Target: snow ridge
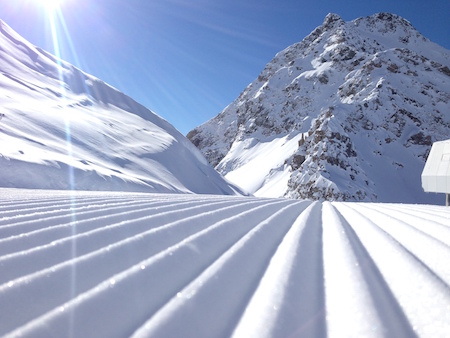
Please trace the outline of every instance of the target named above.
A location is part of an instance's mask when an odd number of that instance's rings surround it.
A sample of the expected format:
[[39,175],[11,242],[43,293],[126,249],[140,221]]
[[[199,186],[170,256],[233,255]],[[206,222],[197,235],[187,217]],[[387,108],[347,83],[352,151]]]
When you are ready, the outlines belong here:
[[246,337],[301,336],[306,337],[348,337],[352,336],[441,337],[450,331],[450,267],[450,211],[447,207],[364,203],[323,202],[204,195],[50,191],[1,189],[0,197],[0,335],[7,337],[64,336],[83,337],[164,336],[209,337],[225,336]]
[[0,21],[0,86],[2,93],[0,100],[2,118],[0,122],[0,187],[133,191],[224,194],[237,194],[240,190],[227,182],[212,169],[200,152],[169,123],[132,99],[109,85],[27,42],[4,23]]
[[438,197],[425,194],[420,186],[420,175],[433,142],[448,138],[450,127],[450,52],[428,40],[412,27],[408,21],[394,14],[381,13],[345,23],[337,14],[329,14],[322,24],[303,40],[278,53],[267,65],[256,80],[243,91],[240,96],[217,116],[189,133],[188,137],[202,152],[211,164],[228,179],[257,196],[300,198],[320,200],[369,201],[420,203],[439,203]]

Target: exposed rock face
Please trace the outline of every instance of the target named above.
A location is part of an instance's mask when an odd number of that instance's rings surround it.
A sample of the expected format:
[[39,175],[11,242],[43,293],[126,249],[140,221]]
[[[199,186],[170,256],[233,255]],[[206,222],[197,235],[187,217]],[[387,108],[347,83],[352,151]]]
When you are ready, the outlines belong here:
[[[345,23],[337,14],[329,14],[321,25],[302,41],[287,48],[276,55],[254,82],[249,85],[236,100],[217,116],[189,133],[188,138],[197,146],[216,169],[232,181],[260,196],[338,200],[420,202],[434,202],[421,190],[420,175],[432,142],[448,138],[450,134],[450,52],[431,42],[414,29],[408,21],[394,14],[381,13]],[[265,157],[265,168],[255,159],[259,156]],[[268,148],[280,156],[269,155]]]

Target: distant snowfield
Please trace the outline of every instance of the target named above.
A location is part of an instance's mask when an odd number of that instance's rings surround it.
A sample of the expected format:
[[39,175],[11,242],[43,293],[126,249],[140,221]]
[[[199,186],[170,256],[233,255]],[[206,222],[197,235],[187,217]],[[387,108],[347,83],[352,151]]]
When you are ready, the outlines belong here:
[[[243,189],[258,197],[264,197],[283,196],[287,189],[287,184],[291,173],[290,166],[285,164],[283,160],[296,152],[298,148],[298,142],[302,134],[300,133],[294,137],[290,138],[286,136],[284,137],[275,138],[269,142],[259,142],[254,139],[248,139],[242,142],[235,142],[235,143],[225,158],[224,163],[226,163],[228,158],[233,159],[231,162],[237,169],[231,171],[224,177]],[[219,172],[222,168],[219,164],[218,168]]]
[[206,195],[47,191],[43,190],[0,189],[0,335],[8,337],[123,337],[127,336],[142,337],[381,337],[445,337],[450,331],[450,209],[444,206],[325,202]]

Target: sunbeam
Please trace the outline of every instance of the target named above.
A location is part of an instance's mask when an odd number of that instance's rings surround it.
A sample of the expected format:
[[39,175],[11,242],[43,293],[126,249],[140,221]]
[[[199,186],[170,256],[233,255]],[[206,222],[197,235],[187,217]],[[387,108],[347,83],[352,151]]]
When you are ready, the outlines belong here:
[[[63,27],[62,31],[64,32],[69,43],[73,56],[76,57],[61,11],[57,6],[60,1],[56,0],[52,1],[43,1],[46,3],[48,11],[47,12],[49,18],[52,40],[55,54],[58,66],[58,75],[60,82],[60,89],[63,101],[67,98],[61,56],[60,39],[58,35],[57,22],[58,17],[60,25]],[[76,236],[77,232],[76,221],[77,221],[76,212],[76,199],[74,194],[75,186],[74,169],[72,165],[68,165],[68,173],[71,197],[71,223],[72,236]],[[72,158],[73,156],[70,117],[64,114],[65,131],[66,139],[66,148],[68,156]],[[76,267],[74,265],[71,270],[71,283],[70,287],[72,298],[76,295],[77,291],[76,279],[77,275]],[[73,311],[70,315],[70,322],[68,336],[72,338],[74,330],[75,315]],[[77,257],[77,241],[73,239],[71,247],[71,254],[73,258]]]
[[52,11],[58,8],[63,1],[64,0],[35,0],[39,3],[49,11]]
[[[63,69],[61,63],[61,53],[60,46],[56,24],[56,12],[61,13],[56,10],[54,11],[48,11],[49,19],[50,23],[52,40],[54,49],[54,53],[57,58],[58,68],[58,72],[60,83],[60,87],[62,98],[66,98],[66,91],[64,83],[64,78]],[[72,146],[70,124],[70,119],[65,115],[65,128],[66,138],[67,150],[69,157],[72,157]],[[69,175],[70,189],[74,191],[74,182],[73,167],[69,166]],[[63,21],[61,16],[60,14],[61,21]]]

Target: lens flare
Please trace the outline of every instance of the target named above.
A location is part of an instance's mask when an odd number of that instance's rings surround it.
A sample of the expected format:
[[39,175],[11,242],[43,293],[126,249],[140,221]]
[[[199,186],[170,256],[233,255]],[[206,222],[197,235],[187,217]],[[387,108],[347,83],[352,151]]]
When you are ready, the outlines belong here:
[[48,10],[52,11],[53,10],[54,10],[60,6],[62,4],[63,0],[35,0],[38,2],[44,7]]
[[[76,60],[75,52],[70,37],[69,33],[65,24],[64,18],[59,7],[63,0],[39,0],[46,8],[48,17],[53,45],[53,51],[56,57],[56,62],[57,62],[61,94],[63,101],[66,97],[66,89],[64,82],[63,68],[61,58],[61,45],[60,43],[61,35],[65,33],[67,41]],[[66,138],[66,148],[68,156],[72,158],[72,143],[70,119],[67,115],[64,115],[65,130]],[[76,209],[75,185],[74,168],[69,165],[68,168],[68,176],[71,194],[71,205],[72,211]],[[74,265],[71,270],[71,277],[70,290],[72,299],[76,297],[77,291],[76,278],[77,280],[77,271]],[[72,238],[76,238],[77,230],[77,214],[73,211],[71,215],[71,224]],[[69,316],[69,327],[68,336],[73,337],[75,318],[75,313],[72,311]],[[77,257],[77,243],[75,239],[71,242],[71,253],[73,258]]]

